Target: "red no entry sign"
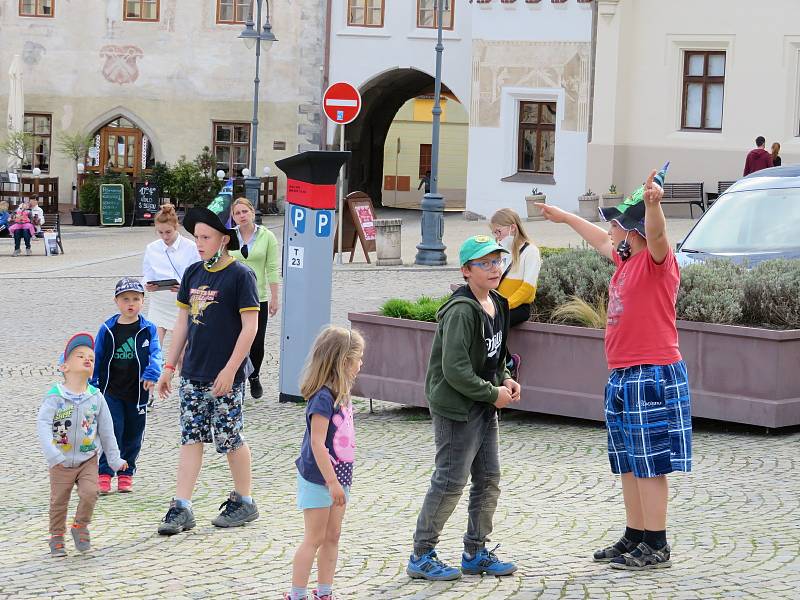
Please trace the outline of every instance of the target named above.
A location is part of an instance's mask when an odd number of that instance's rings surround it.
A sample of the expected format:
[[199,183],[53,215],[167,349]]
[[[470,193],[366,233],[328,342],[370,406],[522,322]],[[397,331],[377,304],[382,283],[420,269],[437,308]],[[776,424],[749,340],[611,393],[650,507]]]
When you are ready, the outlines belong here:
[[344,125],[353,121],[359,114],[361,107],[361,97],[359,92],[355,87],[348,83],[344,82],[337,82],[330,85],[325,92],[323,96],[323,109],[327,117],[335,123]]

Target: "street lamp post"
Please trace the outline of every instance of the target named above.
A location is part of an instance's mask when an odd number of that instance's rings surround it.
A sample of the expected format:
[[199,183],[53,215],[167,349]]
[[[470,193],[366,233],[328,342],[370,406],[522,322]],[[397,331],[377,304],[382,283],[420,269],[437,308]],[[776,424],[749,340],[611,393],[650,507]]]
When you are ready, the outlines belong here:
[[422,241],[417,245],[416,264],[421,265],[438,266],[445,265],[447,261],[445,251],[446,247],[442,242],[444,225],[443,215],[445,202],[443,196],[438,193],[438,166],[441,110],[440,98],[441,94],[441,78],[443,46],[443,5],[446,0],[437,0],[436,12],[438,21],[438,31],[437,35],[434,104],[432,111],[432,132],[431,155],[430,192],[426,193],[421,204],[422,211],[421,226]]
[[253,112],[251,138],[250,167],[247,174],[243,173],[245,177],[245,190],[246,196],[257,209],[259,205],[260,179],[256,174],[257,153],[258,115],[259,89],[260,81],[259,75],[261,48],[262,41],[267,51],[277,39],[272,32],[269,16],[269,0],[264,0],[266,7],[266,15],[262,25],[262,0],[255,0],[256,6],[256,22],[253,21],[253,16],[251,10],[244,28],[238,37],[243,40],[248,48],[255,46],[256,61],[255,66]]

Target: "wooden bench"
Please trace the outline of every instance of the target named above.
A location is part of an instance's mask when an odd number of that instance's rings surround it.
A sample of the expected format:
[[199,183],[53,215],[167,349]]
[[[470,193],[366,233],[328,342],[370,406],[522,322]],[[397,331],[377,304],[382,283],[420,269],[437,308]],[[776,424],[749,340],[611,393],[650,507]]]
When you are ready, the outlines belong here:
[[734,180],[728,181],[718,181],[718,187],[716,193],[712,192],[706,192],[706,206],[708,207],[712,205],[716,200],[720,196],[730,187],[737,181]]
[[663,187],[664,189],[664,195],[662,199],[662,204],[688,204],[690,209],[690,215],[693,219],[693,205],[697,205],[704,213],[706,209],[705,198],[703,190],[704,185],[701,181],[697,183],[665,183]]

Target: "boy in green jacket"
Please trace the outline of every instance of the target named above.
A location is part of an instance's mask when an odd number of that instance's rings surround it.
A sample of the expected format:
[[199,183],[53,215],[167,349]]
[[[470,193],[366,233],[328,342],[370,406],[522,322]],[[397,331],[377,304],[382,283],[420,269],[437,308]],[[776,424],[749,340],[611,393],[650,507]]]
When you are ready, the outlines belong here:
[[[495,291],[502,277],[502,253],[508,251],[487,236],[473,236],[463,243],[459,252],[462,274],[467,284],[459,288],[437,314],[439,324],[432,348],[426,379],[426,393],[433,421],[436,448],[435,469],[418,518],[414,538],[414,553],[409,560],[406,572],[411,578],[433,580],[454,580],[465,574],[511,575],[517,569],[513,563],[500,561],[494,553],[485,548],[500,492],[499,483],[500,477],[497,410],[520,400],[520,385],[512,379],[506,365],[506,342],[509,326],[509,310],[507,301]],[[460,571],[438,560],[435,550],[443,527],[455,508],[470,475],[472,479],[468,511],[468,522]]]

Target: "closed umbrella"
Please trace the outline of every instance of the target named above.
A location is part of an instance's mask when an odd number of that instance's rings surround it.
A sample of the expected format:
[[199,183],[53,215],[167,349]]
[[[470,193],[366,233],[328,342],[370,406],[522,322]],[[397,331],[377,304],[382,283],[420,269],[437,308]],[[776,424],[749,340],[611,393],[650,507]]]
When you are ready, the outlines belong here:
[[[22,61],[20,55],[14,55],[9,71],[9,83],[8,110],[7,127],[9,134],[23,131],[24,125],[24,109],[23,78]],[[8,171],[15,171],[22,166],[19,158],[14,156],[8,155]]]

